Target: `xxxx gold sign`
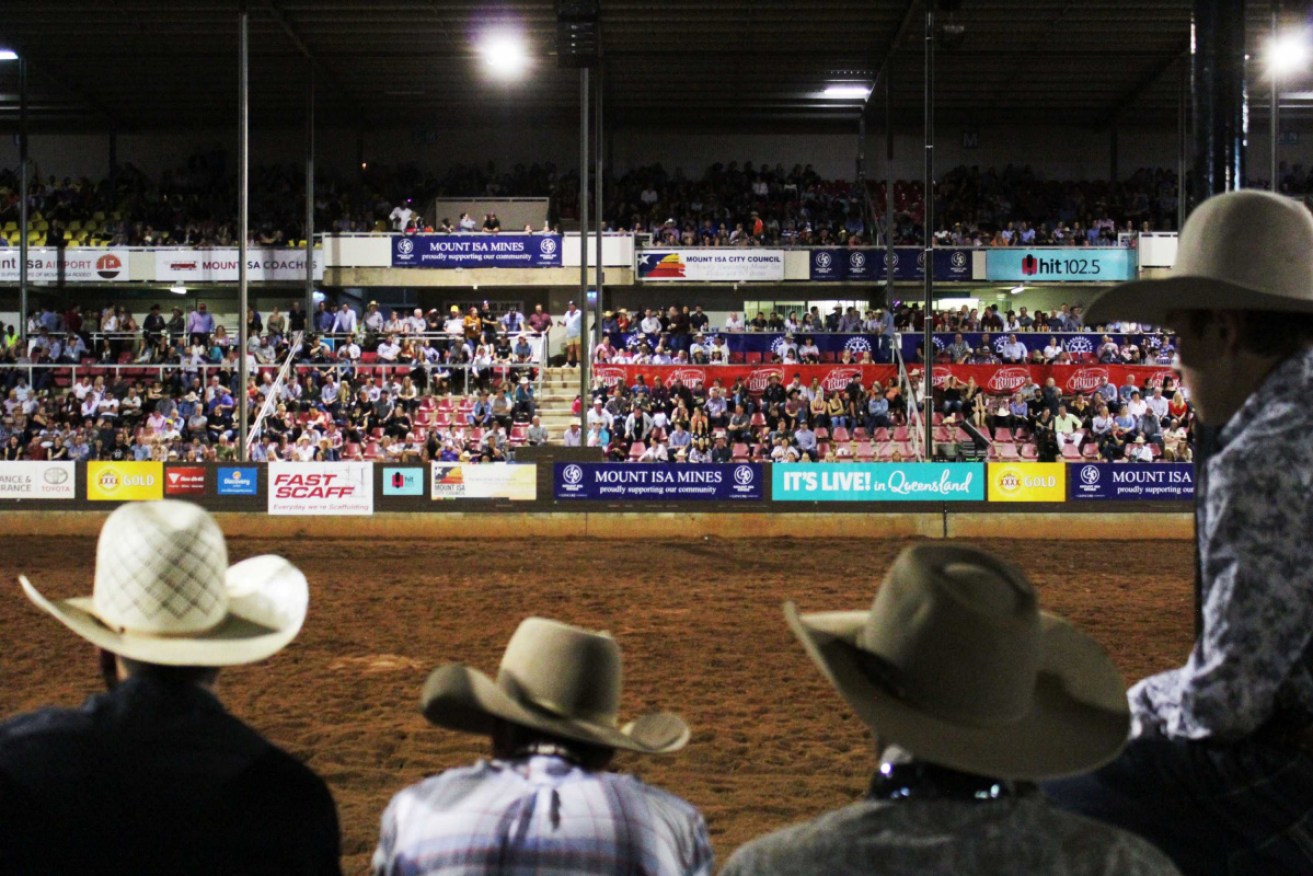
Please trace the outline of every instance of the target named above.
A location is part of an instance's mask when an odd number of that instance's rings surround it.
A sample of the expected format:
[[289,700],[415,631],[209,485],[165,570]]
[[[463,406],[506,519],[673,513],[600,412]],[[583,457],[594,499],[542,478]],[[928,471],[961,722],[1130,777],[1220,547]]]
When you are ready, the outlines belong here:
[[88,462],[87,467],[87,496],[90,501],[134,501],[157,500],[163,498],[163,465],[158,462]]

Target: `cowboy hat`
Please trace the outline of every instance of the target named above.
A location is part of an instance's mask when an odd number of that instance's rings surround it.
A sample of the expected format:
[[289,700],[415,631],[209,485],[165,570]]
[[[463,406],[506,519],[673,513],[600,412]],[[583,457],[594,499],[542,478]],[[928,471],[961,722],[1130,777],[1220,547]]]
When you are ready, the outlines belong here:
[[211,515],[197,505],[173,500],[124,504],[107,517],[98,541],[93,596],[49,601],[22,575],[19,581],[30,600],[84,639],[116,655],[153,664],[214,667],[250,663],[267,658],[288,644],[301,629],[308,606],[308,586],[302,573],[281,557],[264,554],[229,566],[224,536]]
[[1113,759],[1125,744],[1130,721],[1121,676],[1099,645],[1062,619],[1039,611],[1034,590],[1015,567],[977,548],[946,545],[917,545],[903,551],[890,569],[870,611],[799,614],[791,602],[784,605],[787,622],[817,666],[883,744],[896,744],[922,759],[962,771],[1005,779],[1037,780],[1087,772]]
[[523,620],[507,645],[495,682],[486,675],[463,664],[448,664],[436,669],[427,680],[421,698],[421,711],[432,724],[460,731],[489,734],[497,719],[586,744],[646,753],[669,753],[683,748],[691,735],[686,723],[669,712],[652,714],[620,727],[617,718],[622,678],[620,648],[608,633],[594,632],[548,619],[533,617]]
[[1217,195],[1204,201],[1190,215],[1181,232],[1170,278],[1134,281],[1114,287],[1095,299],[1087,309],[1085,322],[1091,326],[1106,323],[1111,317],[1162,325],[1170,311],[1215,310],[1223,309],[1313,313],[1313,219],[1313,214],[1299,202],[1277,194],[1255,190],[1240,190]]

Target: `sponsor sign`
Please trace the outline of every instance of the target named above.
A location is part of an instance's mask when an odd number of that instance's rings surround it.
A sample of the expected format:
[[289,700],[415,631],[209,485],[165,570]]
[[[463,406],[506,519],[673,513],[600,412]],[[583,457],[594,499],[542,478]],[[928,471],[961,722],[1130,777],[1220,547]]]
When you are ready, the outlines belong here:
[[1195,493],[1195,469],[1193,463],[1074,463],[1069,466],[1068,481],[1068,493],[1071,500],[1193,500]]
[[112,462],[96,461],[87,463],[87,498],[91,501],[136,501],[157,500],[163,498],[163,464],[159,462]]
[[[63,282],[77,283],[125,282],[129,279],[128,263],[129,249],[74,248],[62,250],[52,247],[28,249],[28,280],[33,283],[44,284]],[[17,283],[19,279],[19,253],[17,247],[0,252],[0,283]]]
[[1136,270],[1134,251],[1126,248],[1033,248],[1014,247],[988,249],[986,255],[986,280],[991,281],[1003,281],[1119,282],[1134,279]]
[[392,263],[393,267],[450,268],[545,268],[562,266],[562,237],[555,234],[527,234],[521,233],[408,235],[394,235],[391,239]]
[[779,281],[784,280],[784,251],[768,249],[706,248],[705,249],[643,250],[638,256],[638,278],[644,281]]
[[976,463],[828,463],[814,464],[778,463],[772,465],[772,497],[775,501],[983,501],[985,497],[985,465]]
[[[858,248],[841,247],[810,249],[809,279],[813,281],[881,281],[887,278],[888,251],[883,248],[862,247]],[[973,273],[972,251],[965,249],[937,249],[933,256],[935,279],[946,281],[962,281],[975,279]],[[924,250],[919,247],[896,247],[893,256],[893,273],[896,280],[915,280],[924,278]]]
[[383,496],[424,496],[425,474],[423,467],[412,466],[410,467],[384,467],[383,472]]
[[181,466],[171,465],[164,468],[164,492],[166,496],[193,495],[201,495],[205,494],[206,472],[204,466]]
[[554,468],[554,490],[556,499],[596,499],[617,501],[758,500],[763,498],[764,471],[762,465],[742,463],[716,464],[571,463],[555,463]]
[[254,467],[219,467],[218,472],[217,493],[222,496],[256,496],[258,492],[258,469]]
[[268,467],[268,512],[272,515],[369,515],[373,513],[374,491],[372,462],[269,462]]
[[1066,498],[1066,463],[989,463],[988,468],[988,501],[993,502],[1064,502]]
[[[179,284],[222,282],[238,282],[240,265],[239,250],[234,247],[210,249],[176,249],[155,251],[155,281]],[[251,282],[303,282],[305,278],[305,251],[298,249],[274,248],[253,248],[248,251],[247,266],[247,279]],[[314,255],[315,279],[322,279],[323,272],[322,250],[315,250]]]
[[534,501],[537,497],[537,466],[530,464],[495,463],[472,464],[432,463],[430,472],[431,486],[431,499],[436,500],[475,499],[503,499],[515,501]]
[[75,462],[12,461],[0,463],[0,500],[37,499],[51,500],[75,498]]

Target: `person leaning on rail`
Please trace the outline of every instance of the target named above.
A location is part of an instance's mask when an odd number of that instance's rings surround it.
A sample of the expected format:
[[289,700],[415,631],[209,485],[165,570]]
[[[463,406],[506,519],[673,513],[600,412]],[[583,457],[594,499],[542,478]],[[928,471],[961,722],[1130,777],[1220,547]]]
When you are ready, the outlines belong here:
[[870,610],[799,614],[792,603],[785,604],[786,621],[816,666],[873,734],[881,761],[864,800],[747,843],[730,856],[721,876],[851,876],[877,874],[965,876],[1003,874],[1011,876],[1167,876],[1178,873],[1166,856],[1138,836],[1055,808],[1036,790],[1035,780],[1082,772],[1111,760],[1126,742],[1128,718],[1121,677],[1103,650],[1090,638],[1061,618],[1039,611],[1035,590],[1013,565],[971,546],[922,544],[904,550],[889,569]]

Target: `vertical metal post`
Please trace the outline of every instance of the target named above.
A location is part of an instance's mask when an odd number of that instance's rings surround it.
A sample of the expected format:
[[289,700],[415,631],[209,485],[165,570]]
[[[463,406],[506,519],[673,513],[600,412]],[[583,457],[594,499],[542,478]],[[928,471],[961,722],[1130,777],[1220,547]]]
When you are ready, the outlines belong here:
[[1190,192],[1187,186],[1187,161],[1190,87],[1189,87],[1190,65],[1182,63],[1179,75],[1178,98],[1178,152],[1177,161],[1178,183],[1178,200],[1176,228],[1178,234],[1183,225],[1188,211]]
[[[1274,63],[1271,70],[1269,118],[1270,141],[1269,145],[1270,191],[1279,192],[1278,140],[1280,133],[1280,109],[1279,102],[1280,78]],[[1270,37],[1274,45],[1277,40],[1279,22],[1279,3],[1274,0],[1270,5],[1270,14],[1271,26]]]
[[1197,204],[1212,195],[1241,188],[1245,177],[1245,145],[1248,123],[1248,99],[1245,77],[1246,0],[1193,0],[1194,31],[1192,69],[1194,112],[1194,169],[1192,202]]
[[314,249],[315,185],[314,181],[315,171],[315,86],[313,65],[307,64],[308,78],[306,112],[306,160],[304,237],[306,245],[305,257],[306,263],[304,312],[306,316],[308,331],[315,309],[313,297],[314,291],[314,268],[313,261]]
[[597,69],[597,80],[594,85],[595,109],[594,122],[594,151],[595,175],[594,179],[595,199],[595,225],[596,235],[595,286],[597,295],[594,319],[594,332],[592,336],[595,343],[600,342],[604,301],[603,234],[604,225],[603,172],[603,69],[600,63]]
[[892,64],[885,70],[884,95],[884,116],[886,140],[885,251],[885,277],[886,297],[885,306],[888,313],[892,313],[894,298],[894,239],[895,235],[894,200],[895,175],[894,170],[894,132],[891,99],[891,84]]
[[[934,217],[934,20],[935,0],[927,0],[925,24],[925,92],[924,101],[925,123],[924,182],[923,261],[924,288],[923,373],[923,417],[925,448],[925,458],[928,462],[933,456],[933,399],[932,395],[934,358],[933,335],[933,261]],[[892,273],[892,263],[889,268]]]
[[589,350],[585,340],[588,336],[587,323],[588,262],[589,142],[589,69],[585,67],[580,69],[580,155],[578,197],[580,232],[580,275],[579,306],[581,323],[579,343],[580,415],[581,430],[584,430],[585,416],[591,387],[589,377],[590,369]]
[[20,224],[19,283],[20,302],[19,307],[18,333],[21,355],[27,355],[28,288],[29,182],[29,166],[27,120],[27,58],[19,57],[18,64],[20,99],[19,140],[20,174]]
[[1110,130],[1109,153],[1110,163],[1109,167],[1110,173],[1110,180],[1114,183],[1118,181],[1119,167],[1119,122],[1114,120],[1111,125]]
[[239,113],[238,126],[239,148],[238,213],[239,237],[238,321],[239,355],[238,418],[239,454],[243,461],[249,459],[248,436],[249,399],[247,394],[248,368],[248,331],[247,327],[248,291],[247,262],[248,258],[249,182],[249,55],[248,14],[245,3],[241,3],[239,15]]

